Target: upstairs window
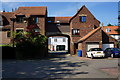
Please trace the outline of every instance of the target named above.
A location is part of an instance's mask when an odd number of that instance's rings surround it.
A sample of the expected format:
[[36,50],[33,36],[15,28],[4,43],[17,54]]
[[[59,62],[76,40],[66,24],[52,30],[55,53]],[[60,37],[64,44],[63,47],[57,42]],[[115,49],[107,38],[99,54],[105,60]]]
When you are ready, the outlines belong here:
[[111,31],[110,28],[106,28],[106,32],[110,32]]
[[66,38],[63,38],[63,42],[66,42]]
[[21,23],[23,23],[24,19],[25,16],[23,15],[19,15],[21,16],[17,16],[16,21],[16,22]]
[[57,42],[57,39],[54,39],[54,42]]
[[39,18],[37,16],[36,18],[36,23],[38,23],[39,22]]
[[78,29],[72,29],[72,35],[79,35],[80,34],[80,30]]
[[80,21],[82,22],[86,22],[86,16],[80,16]]
[[33,22],[38,23],[39,22],[39,18],[38,17],[34,17],[32,18]]

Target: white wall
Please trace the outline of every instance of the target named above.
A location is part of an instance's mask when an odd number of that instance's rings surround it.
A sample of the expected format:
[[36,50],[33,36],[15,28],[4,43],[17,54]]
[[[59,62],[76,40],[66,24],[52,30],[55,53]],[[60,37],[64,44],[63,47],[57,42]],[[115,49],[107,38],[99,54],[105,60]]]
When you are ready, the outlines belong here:
[[120,35],[118,34],[116,35],[111,35],[112,37],[118,40],[119,38],[120,40]]
[[[65,45],[65,50],[68,50],[68,38],[66,37],[49,37],[48,40],[48,45],[51,45],[51,50],[50,48],[51,52],[54,45],[54,51],[56,51],[56,46],[59,45]],[[57,42],[55,42],[55,39],[57,39]],[[63,42],[63,39],[65,39],[65,42]]]

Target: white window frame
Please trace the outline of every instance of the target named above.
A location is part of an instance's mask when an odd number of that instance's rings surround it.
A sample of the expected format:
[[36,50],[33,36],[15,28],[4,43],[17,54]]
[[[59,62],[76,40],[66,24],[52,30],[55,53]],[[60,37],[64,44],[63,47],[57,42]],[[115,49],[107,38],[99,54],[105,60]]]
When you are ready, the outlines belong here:
[[110,32],[111,31],[110,28],[106,28],[106,32]]

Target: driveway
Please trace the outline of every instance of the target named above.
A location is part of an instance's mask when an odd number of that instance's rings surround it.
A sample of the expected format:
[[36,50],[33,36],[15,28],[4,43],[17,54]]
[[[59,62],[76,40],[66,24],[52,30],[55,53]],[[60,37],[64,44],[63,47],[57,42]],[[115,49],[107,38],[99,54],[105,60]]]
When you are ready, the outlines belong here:
[[51,78],[60,78],[58,79],[67,78],[117,78],[118,76],[118,60],[117,58],[111,59],[113,58],[100,59],[96,59],[82,58],[75,56],[71,56],[68,54],[60,55],[60,54],[58,55],[50,55],[49,58],[41,60],[3,60],[2,67],[2,77],[5,78],[46,78],[44,79]]

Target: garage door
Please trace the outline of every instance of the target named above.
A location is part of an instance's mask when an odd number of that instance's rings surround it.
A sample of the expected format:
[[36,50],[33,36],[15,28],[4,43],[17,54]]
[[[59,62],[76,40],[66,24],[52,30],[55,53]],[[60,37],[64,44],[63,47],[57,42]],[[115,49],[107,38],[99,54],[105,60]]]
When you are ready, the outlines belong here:
[[103,44],[102,47],[103,51],[104,50],[107,48],[114,48],[114,44]]
[[87,44],[87,51],[91,48],[99,48],[99,44]]

